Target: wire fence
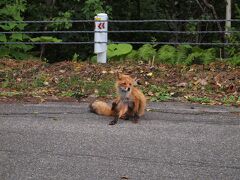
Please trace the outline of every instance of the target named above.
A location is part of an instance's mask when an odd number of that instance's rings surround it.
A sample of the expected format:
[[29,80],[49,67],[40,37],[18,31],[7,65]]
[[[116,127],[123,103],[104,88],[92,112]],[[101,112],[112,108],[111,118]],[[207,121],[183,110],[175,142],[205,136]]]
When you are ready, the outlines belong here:
[[82,30],[84,31],[15,31],[11,32],[7,31],[0,32],[0,33],[5,34],[62,34],[81,33],[117,33],[168,33],[173,34],[171,33],[178,34],[201,34],[218,33],[236,33],[240,32],[240,31],[204,31],[176,31],[158,30],[121,30],[103,31],[86,31]]
[[[127,41],[121,42],[123,41],[117,42],[119,41],[112,41],[114,42],[110,42],[111,43],[118,44],[123,44],[121,43],[128,44],[148,44],[165,45],[208,45],[206,46],[215,45],[219,45],[217,46],[226,45],[240,45],[239,43],[213,43],[215,42],[210,43],[206,43],[182,42],[154,42],[148,41],[150,42],[145,41],[141,42],[133,41]],[[88,44],[101,43],[105,43],[109,44],[110,43],[109,42],[89,42],[85,41],[87,42],[8,42],[0,43],[1,44],[19,44],[36,45],[53,44],[60,44],[64,45],[77,44]]]
[[[194,45],[221,46],[229,45],[234,46],[239,46],[240,44],[239,42],[224,42],[219,40],[215,42],[202,42],[180,41],[182,42],[175,41],[171,41],[167,42],[163,41],[121,41],[95,42],[92,40],[88,41],[73,42],[75,41],[49,42],[19,42],[21,41],[13,42],[0,42],[0,45],[4,45],[21,44],[41,45],[46,44],[61,44],[65,45],[74,44],[83,44],[106,43],[115,43],[122,44],[120,43],[139,44],[151,44],[162,45],[166,44],[177,45],[185,44]],[[136,30],[117,30],[101,31],[97,31],[99,33],[119,34],[128,33],[146,33],[161,34],[186,35],[191,35],[196,36],[202,34],[204,35],[209,34],[214,34],[224,36],[225,34],[240,33],[240,30],[235,30],[223,31],[225,30],[210,31],[206,30],[202,31],[193,31],[161,30],[148,30],[138,29]],[[113,23],[171,23],[202,23],[225,23],[228,21],[235,23],[240,23],[240,19],[235,19],[227,20],[223,19],[213,20],[192,20],[194,19],[188,20],[181,20],[155,19],[150,20],[108,20],[109,26]],[[92,34],[97,33],[93,30],[73,30],[69,31],[63,30],[59,30],[53,31],[47,30],[45,31],[0,31],[0,35],[4,34],[8,35],[13,34],[59,34],[57,35],[66,34]],[[62,23],[85,23],[106,22],[102,20],[67,20],[69,21],[63,20],[42,20],[40,21],[0,21],[0,25],[5,24],[22,24],[20,23],[29,24]]]

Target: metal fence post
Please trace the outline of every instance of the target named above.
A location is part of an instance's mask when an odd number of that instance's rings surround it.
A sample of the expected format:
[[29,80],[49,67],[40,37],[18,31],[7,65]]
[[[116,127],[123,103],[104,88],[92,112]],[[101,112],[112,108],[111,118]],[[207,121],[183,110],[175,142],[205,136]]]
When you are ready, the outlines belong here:
[[107,50],[108,32],[107,34],[108,26],[108,18],[107,14],[103,13],[99,13],[101,14],[97,14],[97,16],[95,16],[95,25],[94,42],[94,53],[98,54],[97,55],[97,62],[100,63],[106,63],[107,61]]

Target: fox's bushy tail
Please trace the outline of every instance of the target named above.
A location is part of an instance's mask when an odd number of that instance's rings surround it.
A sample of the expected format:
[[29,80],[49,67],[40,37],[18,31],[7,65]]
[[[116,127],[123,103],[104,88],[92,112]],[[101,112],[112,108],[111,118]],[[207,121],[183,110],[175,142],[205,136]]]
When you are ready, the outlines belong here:
[[106,102],[100,101],[97,100],[97,101],[92,102],[89,106],[91,112],[101,115],[106,116],[113,116],[114,114],[114,113],[111,108],[111,106],[109,106]]

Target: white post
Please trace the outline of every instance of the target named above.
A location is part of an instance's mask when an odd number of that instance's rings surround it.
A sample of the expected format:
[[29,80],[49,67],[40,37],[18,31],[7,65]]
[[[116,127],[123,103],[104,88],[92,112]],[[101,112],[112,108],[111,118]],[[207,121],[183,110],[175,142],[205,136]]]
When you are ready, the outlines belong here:
[[230,22],[231,18],[231,0],[226,0],[226,20],[225,27],[226,35],[229,35],[228,31],[230,30],[231,26],[231,20]]
[[[101,14],[97,14],[97,16],[95,16],[95,25],[94,44],[94,53],[98,54],[97,55],[97,62],[100,63],[106,63],[107,61],[107,50],[108,32],[107,34],[108,26],[108,21],[107,23],[108,18],[107,14],[103,13],[99,13]],[[105,32],[102,32],[103,31]]]

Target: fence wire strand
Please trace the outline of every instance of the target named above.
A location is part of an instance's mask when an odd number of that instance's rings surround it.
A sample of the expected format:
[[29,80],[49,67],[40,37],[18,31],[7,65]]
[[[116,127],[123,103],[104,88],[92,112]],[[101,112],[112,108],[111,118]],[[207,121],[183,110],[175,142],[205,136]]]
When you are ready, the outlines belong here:
[[150,44],[163,45],[167,44],[168,45],[208,45],[206,46],[212,45],[216,45],[223,46],[230,45],[239,46],[240,44],[240,43],[227,43],[213,42],[209,43],[203,42],[204,43],[184,42],[149,42],[143,41],[145,42],[140,42],[132,41],[134,42],[126,41],[124,42],[120,41],[102,42],[97,42],[91,41],[93,42],[0,42],[0,46],[2,44],[19,44],[36,45],[55,45],[59,44],[57,45],[78,44],[90,44],[99,43],[116,44]]
[[191,20],[183,19],[176,20],[174,19],[153,19],[151,20],[95,20],[66,20],[43,20],[33,21],[29,20],[23,21],[0,21],[0,24],[9,23],[25,23],[29,24],[34,23],[78,23],[95,22],[106,22],[106,21],[110,23],[138,23],[155,22],[224,22],[228,21],[235,22],[240,22],[240,19],[233,19],[229,20],[223,19],[189,19]]
[[9,32],[5,31],[6,32],[0,32],[0,34],[58,34],[62,33],[66,34],[77,33],[113,33],[167,33],[184,34],[201,34],[218,33],[239,33],[240,31],[204,31],[176,31],[158,30],[112,30],[110,31],[13,31]]

